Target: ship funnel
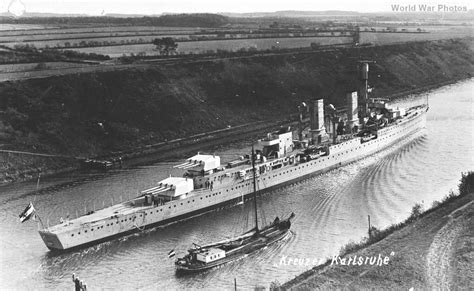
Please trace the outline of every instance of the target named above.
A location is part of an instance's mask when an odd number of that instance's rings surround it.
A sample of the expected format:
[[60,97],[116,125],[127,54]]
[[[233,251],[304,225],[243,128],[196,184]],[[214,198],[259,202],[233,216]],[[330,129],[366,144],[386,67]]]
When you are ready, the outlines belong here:
[[360,75],[361,83],[359,89],[359,104],[361,104],[361,110],[362,114],[361,118],[363,118],[367,116],[369,112],[368,111],[368,89],[369,67],[369,63],[375,63],[375,61],[367,60],[362,60],[357,62],[360,63]]
[[347,127],[347,132],[353,132],[355,126],[358,126],[358,96],[357,92],[351,92],[346,95],[347,105],[347,120],[348,118]]
[[318,144],[321,143],[321,137],[325,134],[324,123],[324,101],[323,99],[319,99],[317,100],[313,100],[311,105],[311,109],[310,120],[312,140],[314,144]]
[[311,130],[321,130],[324,124],[324,103],[323,99],[318,99],[320,100],[313,100],[312,102],[310,120]]

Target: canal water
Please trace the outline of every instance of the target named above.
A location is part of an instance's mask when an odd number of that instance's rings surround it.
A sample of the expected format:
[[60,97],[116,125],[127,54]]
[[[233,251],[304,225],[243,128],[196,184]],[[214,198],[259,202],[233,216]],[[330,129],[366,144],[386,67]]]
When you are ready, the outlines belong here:
[[[195,218],[120,238],[84,249],[62,254],[53,254],[46,248],[37,232],[37,225],[33,220],[21,224],[17,216],[31,200],[44,223],[55,224],[63,217],[80,215],[87,211],[127,199],[173,173],[172,166],[179,163],[161,163],[98,174],[75,173],[59,177],[41,179],[38,192],[36,181],[22,183],[0,187],[0,289],[72,289],[71,274],[75,273],[93,290],[98,288],[111,289],[180,289],[185,288],[232,289],[235,279],[239,288],[268,287],[273,281],[284,282],[312,267],[305,264],[288,264],[289,259],[307,259],[313,262],[322,261],[338,253],[345,244],[352,241],[358,242],[367,234],[367,215],[371,215],[371,223],[378,228],[384,228],[407,218],[414,204],[422,204],[425,209],[448,194],[452,188],[455,192],[462,172],[474,169],[474,79],[444,87],[431,92],[397,101],[401,106],[421,104],[428,96],[430,108],[427,118],[427,127],[422,133],[372,156],[324,174],[274,190],[258,198],[260,213],[268,219],[296,212],[291,234],[283,241],[256,252],[240,260],[200,274],[185,276],[176,276],[173,261],[166,256],[173,249],[181,256],[192,243],[202,244],[241,234],[253,221],[250,215],[252,205],[248,203],[207,213]],[[249,144],[239,144],[219,152],[225,161],[249,150]]]

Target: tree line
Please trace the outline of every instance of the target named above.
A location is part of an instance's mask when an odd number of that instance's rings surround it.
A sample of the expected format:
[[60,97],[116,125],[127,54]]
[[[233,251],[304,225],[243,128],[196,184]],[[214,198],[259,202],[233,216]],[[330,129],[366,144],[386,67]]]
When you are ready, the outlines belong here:
[[112,25],[135,26],[161,26],[184,27],[219,27],[229,23],[229,18],[223,15],[207,13],[200,13],[196,14],[176,14],[164,15],[157,17],[152,16],[134,17],[122,17],[100,16],[94,17],[90,16],[70,17],[21,17],[17,18],[9,17],[0,17],[0,23],[17,24],[43,24],[48,25],[55,24],[59,25],[82,24],[95,24]]

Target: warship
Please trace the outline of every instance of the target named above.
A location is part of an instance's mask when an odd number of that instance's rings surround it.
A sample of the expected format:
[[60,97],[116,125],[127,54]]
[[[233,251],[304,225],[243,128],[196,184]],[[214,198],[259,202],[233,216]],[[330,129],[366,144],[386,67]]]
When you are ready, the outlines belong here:
[[93,244],[116,237],[195,216],[228,204],[237,204],[252,196],[254,186],[261,192],[322,173],[374,154],[390,146],[394,146],[419,132],[425,128],[427,104],[406,108],[391,107],[387,98],[368,98],[368,62],[361,62],[361,89],[357,92],[348,93],[346,97],[347,103],[345,113],[338,112],[331,104],[325,107],[323,99],[313,100],[309,107],[310,128],[306,135],[301,128],[295,132],[286,128],[270,133],[258,141],[255,162],[255,183],[252,179],[253,172],[251,158],[247,155],[223,165],[218,155],[202,154],[198,153],[175,167],[184,173],[180,176],[169,177],[140,192],[138,196],[127,201],[88,213],[75,219],[63,221],[57,225],[40,228],[39,233],[48,249],[61,251]]

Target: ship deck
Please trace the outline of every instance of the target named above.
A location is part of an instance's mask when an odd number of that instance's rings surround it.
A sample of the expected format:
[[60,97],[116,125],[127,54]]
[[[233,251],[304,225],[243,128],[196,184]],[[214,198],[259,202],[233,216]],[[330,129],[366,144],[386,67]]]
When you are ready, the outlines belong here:
[[54,226],[48,227],[47,230],[51,232],[55,232],[61,230],[63,231],[69,228],[75,229],[76,228],[83,225],[92,226],[95,224],[99,224],[106,219],[116,216],[118,219],[122,216],[137,212],[144,211],[152,207],[153,206],[132,206],[129,201],[128,201],[95,211],[93,213],[81,216],[72,220],[65,220],[64,222]]

